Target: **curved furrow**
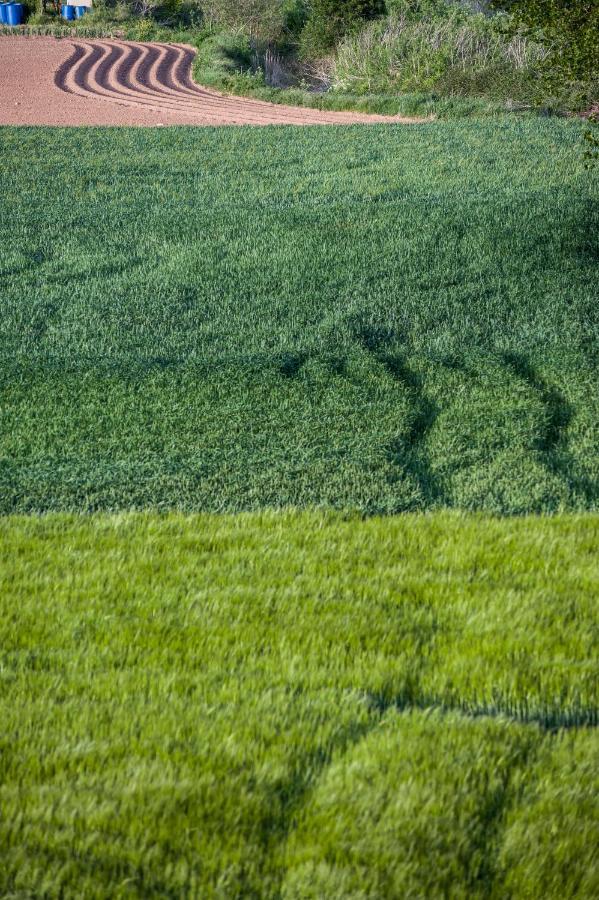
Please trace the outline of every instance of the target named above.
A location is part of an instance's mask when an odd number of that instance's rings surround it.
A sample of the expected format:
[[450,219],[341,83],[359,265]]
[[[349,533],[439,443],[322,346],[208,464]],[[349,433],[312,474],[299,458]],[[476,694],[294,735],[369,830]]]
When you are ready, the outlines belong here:
[[110,83],[113,88],[117,88],[132,98],[137,99],[141,102],[155,107],[163,98],[157,97],[156,92],[145,87],[139,77],[140,68],[143,72],[147,67],[148,57],[154,56],[154,49],[148,45],[131,43],[126,46],[129,51],[110,74]]
[[173,63],[176,58],[176,51],[166,45],[156,45],[150,48],[142,45],[134,45],[141,53],[137,66],[132,69],[127,84],[135,90],[164,102],[175,103],[177,107],[186,108],[194,112],[206,113],[206,103],[196,96],[183,91],[164,80],[164,73]]
[[235,99],[210,91],[195,84],[190,77],[191,65],[194,54],[179,45],[170,45],[165,47],[167,54],[155,69],[154,74],[157,84],[161,87],[193,99],[204,107],[209,104],[211,108],[228,110],[237,104]]
[[85,96],[94,92],[89,90],[87,85],[88,73],[90,69],[102,56],[102,51],[98,48],[90,44],[83,44],[79,45],[85,51],[65,75],[64,80],[65,87],[68,92],[76,94],[80,96]]
[[[170,48],[164,45],[120,44],[124,52],[117,58],[113,55],[105,58],[97,68],[95,82],[106,91],[127,101],[160,112],[174,112],[187,116],[207,118],[206,104],[197,98],[184,95],[179,91],[161,88],[154,72],[168,60],[168,55]],[[246,117],[247,123],[258,124],[258,119]],[[113,47],[113,43],[103,45]]]
[[78,44],[73,44],[74,49],[72,54],[57,70],[54,77],[54,84],[61,90],[67,93],[73,92],[69,86],[68,79],[69,74],[86,54],[86,48]]
[[[259,115],[253,115],[243,103],[201,89],[195,90],[189,74],[193,53],[186,48],[174,47],[175,54],[169,54],[170,47],[105,42],[77,43],[74,52],[57,73],[56,82],[59,89],[84,97],[89,95],[130,107],[143,107],[159,112],[177,112],[181,114],[195,116],[203,113],[206,118],[212,112],[229,111],[238,124],[260,124],[262,120]],[[159,71],[163,78],[169,64],[174,64],[178,74],[184,78],[182,84],[177,77],[171,79],[173,87],[166,83],[166,90],[160,88]]]
[[114,64],[121,59],[124,51],[120,52],[120,48],[115,48],[113,44],[106,44],[98,42],[90,45],[94,48],[93,60],[88,60],[85,70],[85,88],[91,93],[98,97],[127,106],[142,106],[146,105],[135,96],[120,91],[118,87],[112,87],[107,84],[109,76]]
[[[96,82],[103,90],[128,102],[132,103],[159,111],[165,111],[186,112],[175,98],[167,98],[150,89],[140,88],[137,74],[142,66],[147,66],[148,57],[151,63],[156,55],[155,48],[142,47],[120,44],[118,57],[111,56],[106,58],[96,71]],[[187,110],[195,114],[198,110]]]
[[133,42],[99,40],[73,42],[73,54],[57,69],[54,79],[56,86],[63,91],[83,97],[92,97],[132,108],[142,108],[155,113],[171,113],[191,119],[198,125],[224,121],[228,124],[247,125],[261,125],[270,120],[274,124],[308,124],[339,123],[343,121],[343,114],[335,113],[330,116],[320,110],[296,109],[251,99],[230,97],[200,86],[193,81],[191,74],[195,51],[186,45],[148,44]]
[[123,63],[127,66],[127,58],[134,52],[134,48],[113,42],[97,42],[90,44],[91,52],[79,65],[75,72],[75,80],[81,90],[96,97],[130,107],[151,109],[156,112],[182,112],[177,106],[164,101],[152,94],[143,97],[136,89],[123,89],[115,74]]
[[75,51],[72,55],[61,67],[55,78],[56,85],[62,90],[80,97],[106,100],[130,107],[136,108],[148,106],[156,109],[156,104],[151,102],[146,104],[134,95],[124,95],[118,90],[106,91],[98,81],[97,72],[110,71],[128,49],[125,44],[120,52],[112,54],[113,44],[105,46],[99,43],[82,42],[75,44]]

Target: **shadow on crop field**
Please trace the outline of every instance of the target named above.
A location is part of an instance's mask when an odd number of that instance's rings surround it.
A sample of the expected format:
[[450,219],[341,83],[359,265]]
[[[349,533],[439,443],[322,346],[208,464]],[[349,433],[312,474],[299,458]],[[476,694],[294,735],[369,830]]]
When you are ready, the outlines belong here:
[[[366,689],[361,695],[369,712],[365,720],[352,722],[345,727],[335,731],[333,739],[324,746],[320,746],[304,757],[291,779],[274,785],[270,793],[269,808],[273,810],[273,817],[265,831],[266,859],[272,850],[281,853],[297,826],[302,812],[307,805],[314,790],[333,761],[337,762],[355,748],[377,728],[388,710],[396,707],[397,696],[384,694],[376,696]],[[420,651],[417,656],[418,662],[415,669],[406,674],[402,694],[405,710],[418,708],[418,701],[422,671],[430,658],[430,648],[441,626],[438,613],[433,607],[428,607],[427,625],[419,628],[412,623],[412,634]],[[401,610],[393,604],[396,615]]]
[[580,260],[593,267],[599,263],[599,202],[588,198],[583,204],[584,214],[573,223],[569,232],[573,241],[576,255]]
[[97,280],[101,280],[115,276],[119,277],[125,273],[129,273],[147,263],[147,261],[138,256],[131,256],[125,261],[103,265],[94,263],[91,270],[80,270],[69,273],[62,270],[57,273],[52,273],[44,276],[43,280],[48,284],[57,285],[65,285],[75,283],[83,284],[92,279]]
[[559,446],[567,440],[567,430],[572,420],[574,410],[556,387],[545,382],[538,372],[524,356],[513,353],[504,353],[501,358],[504,364],[519,378],[527,383],[539,396],[547,411],[547,416],[545,428],[538,438],[536,448],[544,454],[550,454],[556,451]]

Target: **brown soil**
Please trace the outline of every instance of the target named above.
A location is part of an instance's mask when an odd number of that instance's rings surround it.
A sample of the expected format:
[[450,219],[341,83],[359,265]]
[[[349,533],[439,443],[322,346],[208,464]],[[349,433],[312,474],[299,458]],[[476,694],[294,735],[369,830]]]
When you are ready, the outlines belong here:
[[191,79],[191,67],[195,51],[186,45],[148,44],[108,40],[87,40],[16,36],[0,38],[0,125],[106,126],[230,125],[393,123],[408,123],[420,120],[345,112],[329,112],[278,105],[249,99],[227,96],[199,86]]

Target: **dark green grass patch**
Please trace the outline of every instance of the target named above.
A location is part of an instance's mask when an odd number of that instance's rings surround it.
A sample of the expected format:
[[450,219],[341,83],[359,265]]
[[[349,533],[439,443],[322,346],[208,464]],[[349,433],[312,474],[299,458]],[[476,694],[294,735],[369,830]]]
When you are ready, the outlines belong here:
[[1,896],[342,898],[423,896],[564,898],[595,896],[599,887],[597,784],[597,630],[599,518],[591,515],[506,520],[443,514],[362,520],[328,513],[270,513],[236,516],[138,515],[9,517],[0,520],[0,892]]
[[0,135],[3,170],[0,227],[0,512],[160,507],[217,511],[314,504],[379,513],[447,507],[514,513],[597,509],[599,501],[599,400],[596,184],[580,158],[580,126],[574,122],[508,119],[490,123],[447,123],[409,127],[75,130],[2,129]]

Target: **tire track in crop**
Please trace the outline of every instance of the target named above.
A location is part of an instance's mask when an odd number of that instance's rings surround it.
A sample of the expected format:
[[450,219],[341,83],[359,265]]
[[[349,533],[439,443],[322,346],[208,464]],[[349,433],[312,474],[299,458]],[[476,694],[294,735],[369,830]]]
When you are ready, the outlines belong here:
[[258,100],[227,96],[194,83],[191,73],[195,52],[192,48],[177,44],[150,44],[99,39],[88,41],[73,41],[73,53],[55,72],[54,83],[60,90],[83,98],[110,101],[119,105],[161,113],[176,113],[200,124],[248,124],[252,125],[275,124],[336,124],[348,122],[411,121],[406,119],[352,113],[328,112],[312,109],[281,106]]
[[[413,685],[403,697],[387,697],[366,690],[364,697],[370,708],[370,718],[365,722],[351,724],[339,732],[328,746],[320,748],[308,755],[293,781],[286,784],[280,811],[276,819],[276,827],[269,829],[265,847],[267,859],[280,852],[290,841],[300,822],[302,814],[308,807],[314,793],[322,783],[332,765],[339,765],[384,722],[388,712],[429,714],[436,712],[444,716],[456,715],[467,721],[483,718],[510,720],[518,724],[536,726],[547,739],[552,740],[563,730],[598,727],[599,721],[596,710],[589,710],[587,715],[549,719],[541,714],[523,716],[495,707],[466,707],[422,696]],[[516,774],[532,766],[543,743],[539,741],[527,747],[521,758],[513,760],[506,771],[500,791],[489,798],[481,813],[485,821],[482,869],[473,890],[483,880],[490,884],[497,879],[497,853],[502,841],[507,816],[511,809],[521,801],[518,794],[512,790]],[[278,795],[271,804],[274,809]]]
[[506,368],[522,382],[536,393],[547,411],[546,424],[535,443],[535,448],[539,460],[551,474],[557,477],[571,490],[571,485],[581,492],[587,505],[593,505],[598,499],[597,487],[587,478],[575,476],[576,462],[569,450],[568,441],[568,430],[574,417],[574,409],[556,386],[548,383],[525,356],[514,353],[502,353],[501,360]]
[[505,364],[519,379],[523,381],[537,393],[547,410],[547,423],[543,433],[539,435],[537,442],[537,449],[543,453],[554,453],[565,439],[566,433],[573,416],[573,411],[564,397],[555,386],[546,383],[525,357],[512,353],[504,353],[501,358]]
[[426,441],[441,411],[440,407],[424,391],[424,378],[417,372],[409,367],[401,357],[383,355],[379,359],[392,377],[404,386],[407,391],[414,408],[414,414],[407,434],[389,447],[392,460],[406,466],[407,453],[407,468],[417,480],[423,497],[428,507],[444,501],[444,494],[439,480],[432,467],[430,455],[426,449]]
[[393,336],[385,330],[367,325],[359,324],[353,330],[353,335],[360,347],[382,366],[388,375],[406,391],[413,408],[413,414],[407,433],[390,444],[387,449],[390,461],[409,474],[416,480],[424,503],[428,506],[436,505],[446,499],[442,486],[431,464],[431,458],[426,448],[427,439],[441,411],[440,407],[428,396],[424,388],[424,377],[408,365],[404,357],[387,352]]

